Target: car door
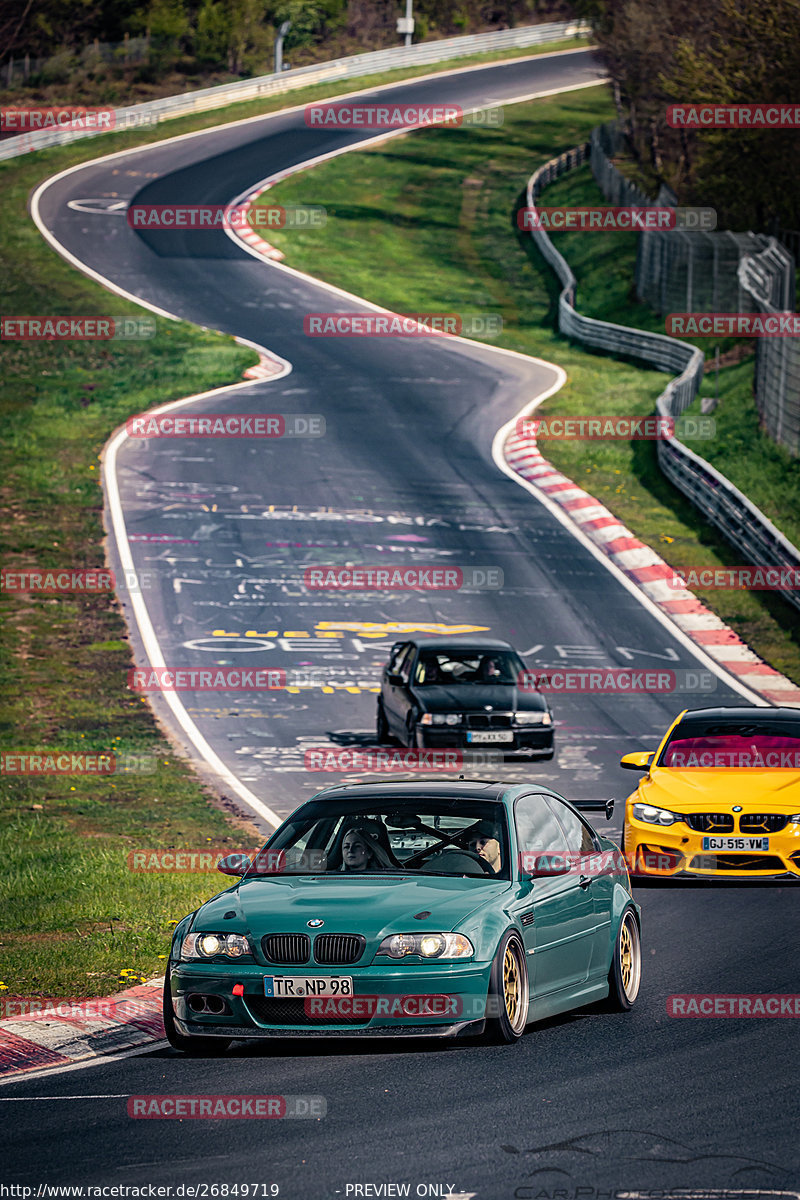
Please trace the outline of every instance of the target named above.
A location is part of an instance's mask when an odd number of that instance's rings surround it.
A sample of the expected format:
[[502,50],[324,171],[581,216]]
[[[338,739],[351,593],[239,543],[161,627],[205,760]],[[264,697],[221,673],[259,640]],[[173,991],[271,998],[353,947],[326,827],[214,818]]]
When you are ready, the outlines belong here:
[[609,854],[601,852],[595,834],[579,814],[555,797],[550,797],[549,802],[555,812],[564,831],[571,860],[576,863],[579,885],[583,882],[584,892],[591,897],[594,928],[591,939],[592,951],[589,969],[589,980],[605,978],[609,967],[608,955],[614,882],[613,876],[614,864]]
[[[391,733],[401,738],[405,737],[406,721],[411,701],[408,685],[412,661],[417,648],[412,641],[396,646],[385,669],[382,687],[382,696],[385,714]],[[402,683],[393,683],[389,680],[394,674],[402,677]]]
[[[516,904],[517,914],[522,924],[534,996],[540,996],[578,986],[587,980],[592,953],[592,940],[594,932],[594,915],[592,899],[586,887],[581,885],[580,877],[571,863],[568,872],[562,875],[535,878],[521,885],[524,890]],[[567,842],[563,828],[544,794],[526,794],[517,799],[514,810],[519,852],[562,855],[569,859]]]

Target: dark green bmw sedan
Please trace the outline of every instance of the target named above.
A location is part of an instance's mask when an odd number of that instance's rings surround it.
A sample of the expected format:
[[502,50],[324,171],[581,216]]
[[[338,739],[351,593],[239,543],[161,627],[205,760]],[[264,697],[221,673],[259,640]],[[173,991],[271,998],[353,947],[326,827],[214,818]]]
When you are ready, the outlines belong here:
[[253,859],[230,855],[218,868],[237,880],[176,926],[164,986],[164,1023],[170,1044],[186,1053],[218,1050],[233,1040],[282,1036],[481,1036],[499,1042],[515,1042],[532,1022],[599,1001],[617,1010],[630,1010],[639,990],[641,974],[640,911],[632,897],[626,863],[615,844],[595,831],[575,804],[540,786],[461,781],[353,784],[328,788],[295,810]]

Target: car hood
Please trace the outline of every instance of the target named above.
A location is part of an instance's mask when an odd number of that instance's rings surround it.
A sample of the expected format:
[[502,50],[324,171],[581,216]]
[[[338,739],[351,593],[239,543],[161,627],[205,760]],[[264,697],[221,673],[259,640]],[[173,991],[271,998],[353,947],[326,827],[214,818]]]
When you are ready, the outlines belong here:
[[490,684],[485,686],[478,684],[452,684],[427,686],[415,689],[415,695],[426,710],[431,712],[484,711],[488,705],[496,711],[545,711],[547,707],[546,699],[539,693],[519,690],[515,685]]
[[650,779],[640,782],[639,792],[643,801],[667,808],[688,811],[726,811],[734,804],[741,804],[746,811],[759,812],[767,802],[774,811],[789,813],[800,811],[800,777],[796,772],[788,770],[766,770],[698,769],[676,770],[665,768],[653,768]]
[[[239,886],[209,900],[197,911],[193,925],[195,930],[249,932],[255,940],[271,932],[308,932],[308,920],[323,919],[319,932],[362,934],[370,942],[378,943],[388,933],[416,931],[451,931],[478,908],[491,903],[512,885],[507,881],[423,876],[378,876],[355,878],[333,874],[317,876],[288,876],[243,880]],[[432,915],[424,920],[415,920],[415,914],[428,909]],[[224,916],[235,911],[235,918]]]

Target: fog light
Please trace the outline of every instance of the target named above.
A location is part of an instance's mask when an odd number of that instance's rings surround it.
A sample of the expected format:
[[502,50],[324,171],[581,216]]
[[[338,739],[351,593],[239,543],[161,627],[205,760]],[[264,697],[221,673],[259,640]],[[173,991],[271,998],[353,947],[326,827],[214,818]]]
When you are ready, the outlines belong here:
[[644,845],[639,847],[638,854],[638,868],[648,873],[668,873],[674,870],[679,864],[682,858],[680,853],[672,849],[656,846]]

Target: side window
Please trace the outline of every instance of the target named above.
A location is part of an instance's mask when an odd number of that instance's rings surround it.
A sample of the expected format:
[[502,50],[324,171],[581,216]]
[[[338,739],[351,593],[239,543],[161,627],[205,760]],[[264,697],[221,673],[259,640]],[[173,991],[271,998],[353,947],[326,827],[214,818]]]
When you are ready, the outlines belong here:
[[583,854],[592,854],[596,849],[594,838],[590,829],[575,812],[559,801],[551,798],[550,802],[555,810],[566,835],[568,850],[574,853]]
[[397,643],[392,649],[389,661],[388,668],[389,672],[394,672],[398,671],[400,662],[409,647],[409,643]]
[[514,812],[519,852],[562,853],[567,849],[563,831],[553,812],[542,795],[527,795],[518,799],[515,805]]
[[410,675],[412,661],[415,653],[415,648],[413,644],[409,644],[406,651],[398,661],[397,665],[394,669],[400,674],[406,683],[408,683]]

